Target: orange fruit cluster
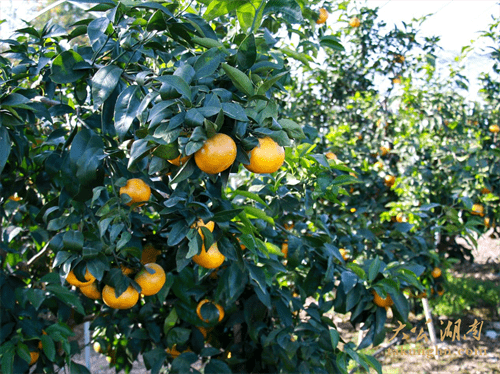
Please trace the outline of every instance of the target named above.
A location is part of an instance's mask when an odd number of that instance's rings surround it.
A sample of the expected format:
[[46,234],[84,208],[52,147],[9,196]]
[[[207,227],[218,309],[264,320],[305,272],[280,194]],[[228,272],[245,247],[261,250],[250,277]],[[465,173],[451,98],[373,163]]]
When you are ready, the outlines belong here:
[[[166,274],[161,266],[153,262],[147,262],[144,266],[136,275],[134,279],[137,284],[142,288],[140,293],[131,285],[119,296],[116,295],[115,288],[109,285],[105,285],[101,292],[95,277],[91,274],[87,268],[85,275],[86,282],[78,281],[72,269],[66,278],[69,284],[79,287],[80,291],[87,297],[94,300],[98,300],[102,298],[103,302],[110,307],[116,309],[129,309],[136,305],[139,299],[140,294],[147,296],[152,296],[159,292],[163,286],[166,280]],[[122,265],[121,270],[124,275],[129,275],[133,273],[133,270]],[[152,247],[149,251],[157,256],[158,252]]]

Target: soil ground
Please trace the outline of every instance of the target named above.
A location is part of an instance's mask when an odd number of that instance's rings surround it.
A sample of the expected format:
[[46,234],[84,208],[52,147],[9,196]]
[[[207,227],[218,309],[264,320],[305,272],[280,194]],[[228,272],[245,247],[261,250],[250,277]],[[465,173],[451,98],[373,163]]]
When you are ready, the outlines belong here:
[[[416,334],[412,334],[410,339],[399,344],[391,346],[391,351],[387,350],[378,354],[377,359],[381,362],[383,374],[438,373],[442,374],[453,373],[481,374],[490,373],[500,373],[500,321],[499,317],[500,305],[494,310],[470,310],[460,318],[461,322],[460,332],[463,336],[470,325],[477,319],[481,319],[484,323],[481,330],[481,336],[478,341],[470,334],[463,338],[453,341],[449,338],[440,339],[440,332],[444,332],[448,322],[448,317],[433,314],[433,322],[437,337],[437,347],[433,347],[431,343],[426,343],[424,339],[416,343]],[[458,265],[452,270],[454,277],[472,277],[483,280],[490,280],[500,286],[500,240],[493,240],[488,234],[481,237],[478,242],[478,250],[473,252],[475,259],[474,264]],[[344,341],[358,342],[358,330],[352,327],[345,316],[332,316]],[[115,370],[110,367],[104,356],[90,349],[91,374],[114,374]],[[144,374],[148,373],[141,358],[134,367],[130,374]],[[413,327],[425,320],[422,314],[416,315],[410,314],[410,322]],[[78,326],[75,330],[77,340],[83,344],[83,326]],[[388,339],[395,333],[391,332],[399,325],[392,323],[387,323]],[[81,354],[73,358],[77,362],[85,365],[85,355]],[[494,331],[497,335],[495,340],[486,336],[487,331]],[[441,349],[441,355],[428,354],[433,348]],[[456,319],[449,320],[455,327]],[[389,345],[387,340],[381,347]],[[69,373],[61,369],[60,374]],[[351,368],[352,373],[356,372],[356,368]],[[411,334],[406,329],[398,334],[405,332]],[[367,353],[374,354],[374,349]],[[394,353],[392,349],[396,350],[401,353]]]

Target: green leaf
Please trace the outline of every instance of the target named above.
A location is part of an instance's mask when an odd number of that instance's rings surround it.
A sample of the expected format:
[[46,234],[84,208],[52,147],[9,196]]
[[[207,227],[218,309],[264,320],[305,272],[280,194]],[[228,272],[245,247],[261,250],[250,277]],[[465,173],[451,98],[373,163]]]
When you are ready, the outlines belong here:
[[55,296],[67,305],[71,307],[75,307],[78,313],[85,314],[84,309],[77,295],[64,287],[58,284],[48,284],[46,287],[46,291],[53,293]]
[[2,347],[4,349],[1,355],[1,365],[2,373],[7,374],[13,374],[13,370],[15,351],[15,346],[11,341],[7,341]]
[[147,156],[152,148],[154,148],[154,144],[148,145],[148,141],[145,139],[140,139],[133,142],[131,149],[129,162],[127,167],[130,169],[132,166],[143,158]]
[[375,257],[371,262],[369,267],[368,274],[368,281],[372,281],[376,278],[379,273],[381,266],[382,265],[380,259],[377,257]]
[[41,289],[35,289],[32,288],[28,289],[24,289],[25,294],[27,298],[36,310],[38,310],[45,300],[45,292]]
[[204,369],[204,373],[207,374],[231,374],[232,372],[228,365],[223,361],[216,359],[211,359],[206,365]]
[[168,236],[167,244],[170,246],[174,246],[180,243],[186,236],[189,230],[189,225],[188,227],[185,221],[178,221],[172,225],[172,228]]
[[139,86],[135,85],[132,85],[123,90],[118,97],[115,106],[115,114],[114,112],[115,123],[114,124],[117,135],[122,139],[128,131],[138,113],[138,110],[141,102],[137,94],[139,90]]
[[82,233],[78,231],[68,231],[64,234],[63,238],[63,242],[64,248],[70,251],[81,251],[83,247],[84,242],[84,238],[83,233]]
[[269,0],[264,10],[264,14],[271,14],[275,15],[280,13],[285,21],[289,23],[299,23],[303,21],[302,11],[299,4],[294,0]]
[[400,232],[402,233],[406,233],[410,231],[414,226],[413,224],[405,223],[395,223],[395,229]]
[[295,122],[289,119],[282,119],[278,121],[280,125],[290,138],[299,140],[300,139],[305,139],[306,137],[303,131],[301,126]]
[[[244,70],[250,69],[254,64],[256,60],[257,56],[257,52],[256,47],[255,38],[253,34],[249,34],[243,41],[240,45],[238,51],[236,55],[236,59],[240,68]],[[252,4],[248,4],[245,6],[253,8]],[[238,14],[239,14],[241,8],[238,8]],[[257,1],[260,2],[260,0]]]
[[382,374],[382,367],[380,363],[380,362],[377,361],[375,357],[368,355],[362,354],[364,353],[359,353],[360,356],[362,360],[368,364],[368,365],[376,370],[378,374]]
[[164,75],[166,76],[161,76],[157,78],[157,80],[168,85],[172,87],[180,94],[190,101],[191,101],[191,89],[187,82],[181,77],[176,75]]
[[350,292],[356,285],[359,279],[356,273],[355,272],[347,271],[343,271],[341,275],[341,280],[343,284],[344,291],[346,294]]
[[211,219],[215,222],[226,222],[231,220],[235,217],[239,215],[243,210],[244,209],[233,209],[229,210],[225,210],[215,213],[213,219]]
[[170,311],[170,312],[164,322],[163,329],[165,335],[167,335],[170,330],[175,326],[178,320],[178,316],[175,307]]
[[102,17],[96,19],[89,23],[87,30],[87,32],[90,42],[91,47],[95,51],[99,51],[107,41],[107,37],[105,33],[110,25],[110,20],[106,17]]
[[210,38],[192,37],[191,41],[197,44],[210,49],[215,48],[220,48],[227,53],[225,48],[224,45],[217,40]]
[[205,20],[209,21],[226,14],[236,9],[240,6],[245,4],[247,0],[212,0],[208,6],[203,16]]
[[288,56],[301,62],[304,64],[309,68],[309,64],[310,60],[312,62],[313,60],[310,56],[304,53],[300,53],[293,50],[287,47],[282,47],[281,49],[280,47],[281,52]]
[[92,94],[94,106],[98,106],[104,103],[114,90],[118,83],[123,72],[123,70],[117,66],[113,65],[109,65],[102,68],[96,73],[92,79]]
[[226,53],[222,52],[219,48],[211,48],[198,57],[193,67],[196,72],[195,79],[203,78],[211,75],[215,73],[219,67],[221,63],[225,60]]
[[284,253],[282,252],[280,247],[274,244],[269,242],[265,242],[265,245],[268,253],[280,256],[280,257],[284,257]]
[[241,106],[242,105],[240,105],[236,103],[222,103],[221,105],[224,114],[229,117],[243,122],[248,122],[249,120],[245,112]]
[[[264,80],[262,84],[259,88],[257,92],[257,95],[265,95],[268,90],[277,82],[282,78],[287,75],[289,74],[288,70],[287,72],[283,72],[276,75],[268,79]],[[281,124],[281,122],[282,121],[289,121],[294,123],[296,123],[290,120],[281,120],[281,121],[277,121]]]
[[54,341],[53,340],[50,336],[46,335],[42,335],[41,338],[44,355],[45,354],[49,360],[54,361],[56,352],[55,347]]
[[73,361],[71,361],[69,366],[69,370],[70,374],[91,374],[91,373],[85,366],[80,364]]
[[268,204],[258,195],[254,193],[247,191],[238,189],[234,191],[233,192],[231,196],[233,198],[238,195],[246,197],[255,201],[263,205],[267,208],[269,208]]
[[348,263],[347,266],[350,269],[360,278],[362,279],[366,279],[366,273],[361,267],[356,264],[352,263]]
[[248,217],[251,218],[256,218],[261,219],[273,225],[274,225],[274,219],[270,217],[264,212],[260,209],[254,207],[246,206],[245,205],[244,210]]
[[222,66],[223,69],[229,77],[237,89],[249,96],[254,96],[254,88],[252,82],[248,76],[244,73],[238,69],[229,65],[224,63]]
[[331,186],[334,186],[347,185],[355,183],[359,183],[359,180],[356,178],[350,175],[339,175],[339,176],[335,178],[331,184]]
[[344,47],[342,45],[339,41],[337,37],[330,35],[325,36],[321,37],[320,41],[320,45],[324,47],[328,47],[334,50],[339,51],[344,51]]
[[330,338],[333,350],[335,351],[337,347],[338,343],[340,339],[340,336],[337,330],[333,329],[329,329]]
[[0,102],[0,106],[22,107],[24,108],[23,104],[27,104],[31,102],[28,98],[23,95],[16,93],[11,93],[5,98]]
[[84,62],[84,59],[76,52],[72,50],[68,50],[63,52],[56,57],[52,63],[51,72],[50,78],[51,78],[53,82],[61,84],[71,83],[76,81],[80,79],[87,74],[82,70],[75,70],[75,64]]
[[9,156],[11,148],[11,143],[9,135],[7,129],[4,127],[0,127],[0,174],[1,174],[5,166]]

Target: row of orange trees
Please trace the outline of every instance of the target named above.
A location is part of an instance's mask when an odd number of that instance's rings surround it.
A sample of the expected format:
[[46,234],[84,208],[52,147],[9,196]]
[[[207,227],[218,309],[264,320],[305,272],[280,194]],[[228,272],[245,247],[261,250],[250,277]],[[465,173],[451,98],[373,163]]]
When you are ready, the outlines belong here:
[[[435,72],[436,39],[420,40],[417,24],[386,32],[376,20],[377,12],[350,2],[208,0],[195,3],[123,2],[99,1],[91,10],[101,16],[82,19],[67,29],[51,24],[39,30],[29,25],[5,42],[0,61],[0,196],[0,288],[2,296],[0,340],[2,373],[51,372],[67,364],[72,374],[89,372],[71,359],[80,350],[70,327],[90,319],[99,351],[106,353],[117,370],[130,370],[141,354],[150,372],[197,372],[200,362],[206,372],[346,372],[352,363],[381,372],[380,363],[359,349],[384,342],[387,310],[405,322],[410,306],[402,290],[408,288],[414,293],[442,291],[441,278],[431,271],[442,266],[451,247],[454,257],[471,255],[453,242],[456,236],[474,237],[496,221],[495,193],[499,188],[496,135],[489,130],[498,112],[494,76],[484,76],[486,104],[471,106],[454,86],[459,75],[444,79]],[[359,346],[343,340],[332,320],[324,315],[333,309],[335,313],[349,313],[352,324],[363,323],[368,332]],[[373,83],[382,78],[396,82],[389,92],[381,94]],[[498,25],[493,25],[488,37],[498,38]],[[325,17],[337,11],[339,18]],[[436,248],[436,233],[442,241]]]

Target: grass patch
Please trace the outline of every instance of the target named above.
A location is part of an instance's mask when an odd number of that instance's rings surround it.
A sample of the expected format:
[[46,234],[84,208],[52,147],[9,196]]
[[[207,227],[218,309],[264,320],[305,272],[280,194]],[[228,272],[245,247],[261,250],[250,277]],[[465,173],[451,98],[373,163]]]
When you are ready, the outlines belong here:
[[443,296],[439,298],[430,300],[430,302],[436,314],[450,316],[461,316],[465,312],[470,312],[476,309],[491,309],[492,317],[496,309],[500,304],[500,286],[492,281],[478,279],[470,277],[456,277],[448,273],[446,276],[446,290]]

